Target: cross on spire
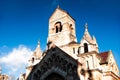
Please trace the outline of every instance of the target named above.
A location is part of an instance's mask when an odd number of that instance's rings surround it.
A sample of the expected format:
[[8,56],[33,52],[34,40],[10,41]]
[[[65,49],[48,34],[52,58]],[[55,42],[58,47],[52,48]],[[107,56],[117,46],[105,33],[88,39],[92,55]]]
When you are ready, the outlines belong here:
[[60,8],[59,4],[57,7],[58,8]]
[[85,23],[85,31],[88,31],[88,23]]
[[40,40],[38,40],[38,47],[40,47]]

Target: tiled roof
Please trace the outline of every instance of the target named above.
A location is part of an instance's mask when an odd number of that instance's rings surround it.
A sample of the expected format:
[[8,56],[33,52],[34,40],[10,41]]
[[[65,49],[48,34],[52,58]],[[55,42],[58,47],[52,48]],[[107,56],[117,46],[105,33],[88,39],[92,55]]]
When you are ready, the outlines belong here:
[[107,59],[109,54],[109,51],[105,52],[103,52],[99,54],[101,58],[101,62],[99,63],[107,63]]

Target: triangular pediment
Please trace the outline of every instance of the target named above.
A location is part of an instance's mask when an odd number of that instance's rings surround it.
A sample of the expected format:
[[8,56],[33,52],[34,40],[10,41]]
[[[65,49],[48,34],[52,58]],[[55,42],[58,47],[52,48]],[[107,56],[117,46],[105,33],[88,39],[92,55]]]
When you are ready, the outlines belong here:
[[[60,56],[58,57],[64,58],[70,62],[76,63],[76,60],[65,52],[58,47],[54,45],[55,46],[50,48],[52,49],[49,49],[46,53],[46,54],[43,59],[44,60],[48,58],[52,58],[52,59],[56,58],[59,59],[56,57]],[[54,55],[54,56],[53,57],[53,55]]]
[[[113,54],[112,51],[109,51],[109,55],[107,59],[108,63],[108,64],[112,66],[112,69],[115,73],[120,72],[118,71],[119,69],[115,59]],[[115,70],[116,71],[114,71],[114,70]]]
[[101,65],[106,64],[108,64],[108,70],[110,70],[116,74],[119,74],[119,70],[117,64],[113,55],[112,51],[106,51],[108,52],[103,52],[99,54],[101,58],[101,62],[100,63]]

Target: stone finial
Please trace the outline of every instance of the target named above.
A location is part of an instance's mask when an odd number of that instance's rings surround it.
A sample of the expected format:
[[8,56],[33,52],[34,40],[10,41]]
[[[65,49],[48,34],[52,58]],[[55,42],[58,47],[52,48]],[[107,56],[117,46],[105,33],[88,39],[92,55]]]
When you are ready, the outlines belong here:
[[38,40],[38,47],[40,47],[40,40]]
[[85,23],[85,31],[88,31],[88,23]]
[[57,8],[59,9],[60,7],[58,4]]
[[86,41],[91,42],[92,40],[92,38],[88,31],[88,25],[89,24],[85,23],[85,31],[83,37],[83,39],[88,40]]

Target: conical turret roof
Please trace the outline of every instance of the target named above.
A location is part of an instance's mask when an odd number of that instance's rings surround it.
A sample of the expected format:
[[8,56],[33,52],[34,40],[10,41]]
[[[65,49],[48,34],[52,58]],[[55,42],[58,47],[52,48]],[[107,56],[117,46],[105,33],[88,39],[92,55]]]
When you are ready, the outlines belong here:
[[40,58],[42,55],[42,51],[40,47],[40,41],[38,41],[38,43],[37,47],[34,52],[32,56],[37,57],[35,58]]

